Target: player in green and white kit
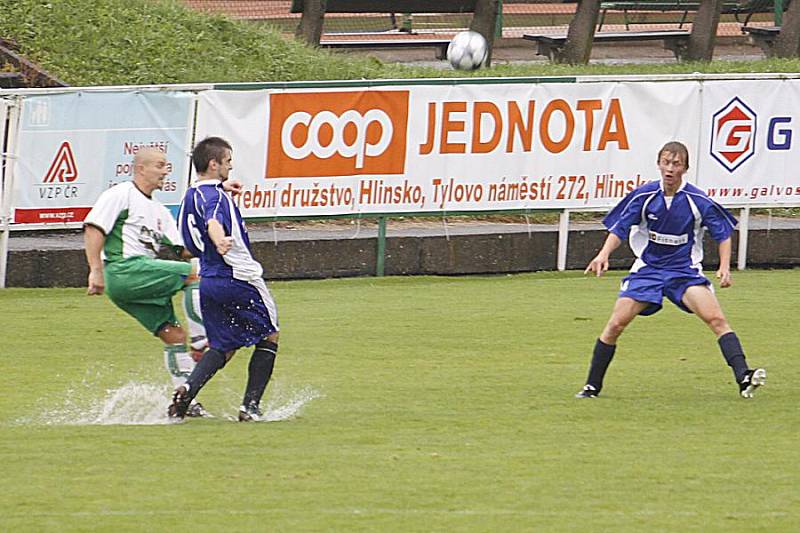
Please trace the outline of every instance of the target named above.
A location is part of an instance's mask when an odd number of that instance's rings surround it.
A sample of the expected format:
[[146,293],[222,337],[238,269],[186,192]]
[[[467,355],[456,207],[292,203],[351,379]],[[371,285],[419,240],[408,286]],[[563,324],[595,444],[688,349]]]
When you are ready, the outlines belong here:
[[[135,155],[133,181],[118,184],[103,192],[84,222],[85,250],[90,269],[88,280],[88,295],[106,293],[115,305],[132,316],[148,330],[164,342],[164,362],[175,387],[182,385],[193,369],[207,343],[200,313],[197,267],[189,262],[164,260],[155,258],[161,246],[170,246],[185,259],[192,256],[184,250],[181,237],[171,213],[157,200],[152,197],[153,191],[161,189],[169,167],[164,153],[154,148],[144,148]],[[187,346],[186,334],[175,314],[172,303],[173,296],[180,290],[184,290],[184,304],[191,337],[191,352]],[[189,408],[188,416],[203,416],[207,414],[198,402]]]

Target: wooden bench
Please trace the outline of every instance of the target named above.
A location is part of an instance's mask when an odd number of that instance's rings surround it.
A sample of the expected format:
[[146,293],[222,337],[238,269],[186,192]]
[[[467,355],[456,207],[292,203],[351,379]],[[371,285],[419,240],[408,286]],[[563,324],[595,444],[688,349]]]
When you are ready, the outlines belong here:
[[320,41],[320,46],[325,48],[338,49],[386,49],[409,48],[426,48],[431,47],[435,48],[436,59],[445,59],[450,40],[434,39],[388,38],[384,39],[354,40],[348,39],[325,39]]
[[[615,32],[595,33],[593,43],[628,42],[653,41],[661,40],[664,44],[664,48],[672,51],[678,61],[682,57],[688,43],[690,32],[686,30],[673,30],[675,31],[621,32]],[[547,56],[551,61],[556,61],[560,58],[567,39],[567,35],[546,35],[524,34],[522,39],[537,42],[537,55]]]
[[[339,14],[347,13],[354,14],[437,13],[446,13],[451,14],[474,13],[476,0],[327,0],[325,12]],[[365,32],[354,34],[347,34],[347,37],[337,38],[326,37],[320,40],[320,47],[336,49],[385,49],[408,48],[434,48],[437,59],[445,59],[449,40],[412,38],[409,34],[396,36],[383,33],[379,35],[374,33]],[[292,0],[291,13],[302,13],[304,8],[304,0]]]
[[764,27],[744,26],[741,31],[747,34],[748,40],[751,44],[757,45],[764,51],[765,55],[769,57],[773,55],[773,47],[776,39],[780,32],[781,27],[777,26]]
[[[700,4],[699,0],[612,0],[600,2],[600,15],[598,23],[598,30],[602,28],[608,12],[622,12],[626,30],[633,23],[644,23],[636,20],[634,14],[642,14],[650,12],[675,12],[680,14],[680,19],[676,21],[681,29],[688,18],[689,14],[698,11]],[[774,11],[774,0],[728,0],[723,3],[721,14],[732,14],[739,23],[746,25],[754,13],[768,13]]]

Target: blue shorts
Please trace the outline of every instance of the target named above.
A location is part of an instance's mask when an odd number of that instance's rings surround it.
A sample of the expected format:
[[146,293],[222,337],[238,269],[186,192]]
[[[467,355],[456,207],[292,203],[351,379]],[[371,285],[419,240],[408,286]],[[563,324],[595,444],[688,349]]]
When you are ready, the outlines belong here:
[[278,331],[277,309],[263,279],[248,282],[226,277],[202,277],[200,283],[200,297],[203,320],[210,347],[225,352],[256,344],[266,337]]
[[640,302],[651,304],[638,314],[646,316],[653,314],[661,310],[664,295],[684,312],[692,313],[682,302],[682,298],[687,288],[696,285],[710,285],[710,281],[698,270],[690,267],[676,270],[661,269],[646,265],[637,271],[630,274],[623,279],[619,296],[628,297]]

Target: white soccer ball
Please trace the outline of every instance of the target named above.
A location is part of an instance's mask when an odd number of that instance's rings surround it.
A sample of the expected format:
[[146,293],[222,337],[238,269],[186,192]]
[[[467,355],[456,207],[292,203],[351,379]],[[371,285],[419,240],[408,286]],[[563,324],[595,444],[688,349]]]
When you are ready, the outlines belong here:
[[474,70],[480,68],[485,64],[488,54],[488,44],[486,40],[480,33],[473,31],[464,31],[457,34],[450,43],[447,50],[447,59],[453,68],[459,70]]

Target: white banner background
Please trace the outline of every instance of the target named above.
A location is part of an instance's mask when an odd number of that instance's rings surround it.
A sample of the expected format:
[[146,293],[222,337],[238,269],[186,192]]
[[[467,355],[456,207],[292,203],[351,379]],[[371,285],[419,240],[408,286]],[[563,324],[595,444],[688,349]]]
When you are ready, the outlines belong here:
[[[404,86],[346,90],[246,91],[208,91],[200,94],[196,139],[215,134],[229,140],[234,148],[234,175],[246,184],[241,206],[246,217],[299,216],[346,214],[603,207],[611,206],[637,183],[658,178],[655,162],[658,148],[668,140],[681,139],[691,146],[699,136],[699,122],[684,118],[701,115],[699,84],[682,82],[644,83],[608,83],[576,84],[496,84],[453,86]],[[286,117],[295,112],[308,112],[307,121],[325,111],[332,110],[331,121],[342,112],[335,107],[352,96],[356,110],[363,116],[376,106],[389,115],[395,128],[407,122],[401,172],[359,172],[357,168],[345,169],[346,159],[338,156],[340,175],[325,170],[333,168],[323,156],[291,176],[293,162],[286,157],[281,132]],[[529,149],[522,141],[519,129],[510,127],[512,113],[521,117],[514,123],[529,129],[528,105],[534,105]],[[265,177],[265,171],[274,173],[273,158],[268,165],[267,153],[278,150],[283,154],[278,177]],[[303,146],[309,131],[302,125],[293,129],[295,146]],[[330,128],[322,127],[320,147],[331,144]],[[350,123],[350,140],[344,144],[356,144],[356,127]],[[374,127],[372,143],[376,143],[380,127]],[[295,99],[287,106],[280,107],[287,96]],[[282,120],[270,122],[280,112]],[[385,153],[398,149],[395,143]]]
[[[687,177],[726,206],[800,205],[800,165],[795,128],[800,101],[800,79],[696,80],[651,82],[515,83],[474,83],[459,85],[399,83],[395,86],[234,91],[194,89],[149,91],[69,91],[48,95],[24,95],[12,205],[15,226],[80,221],[102,191],[118,181],[130,179],[131,146],[154,144],[163,146],[174,169],[160,200],[174,209],[180,201],[188,172],[188,146],[192,133],[194,90],[199,91],[195,138],[219,134],[234,145],[234,176],[244,181],[245,190],[239,201],[246,218],[539,209],[607,209],[636,184],[657,178],[656,151],[666,141],[676,139],[688,144],[691,162]],[[308,142],[310,128],[315,142]]]
[[800,152],[797,148],[800,137],[797,130],[798,120],[797,112],[800,108],[800,80],[758,80],[754,81],[707,81],[703,83],[703,118],[696,166],[700,186],[718,201],[726,205],[773,204],[799,205],[800,201]]

